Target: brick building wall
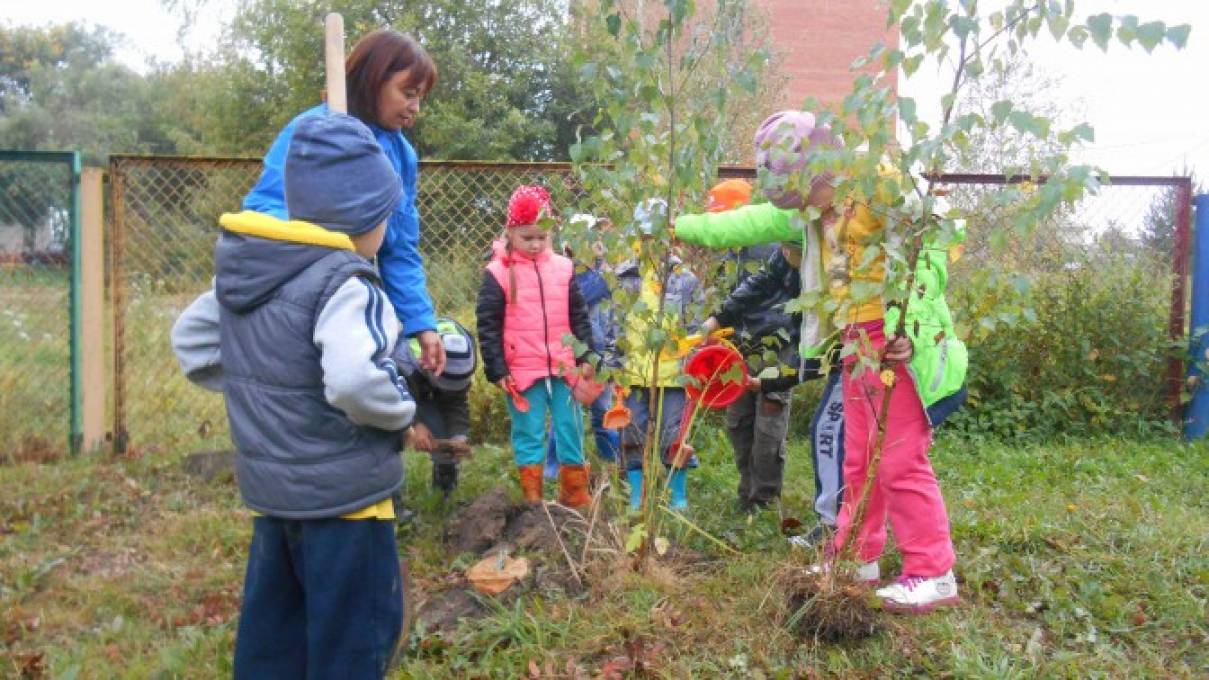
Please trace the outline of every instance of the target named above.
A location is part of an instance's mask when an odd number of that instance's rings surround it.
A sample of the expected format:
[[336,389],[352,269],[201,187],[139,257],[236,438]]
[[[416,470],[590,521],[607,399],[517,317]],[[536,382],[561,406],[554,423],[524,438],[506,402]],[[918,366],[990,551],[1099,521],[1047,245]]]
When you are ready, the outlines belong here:
[[877,41],[889,46],[897,45],[897,29],[885,27],[887,0],[752,0],[753,4],[767,12],[773,45],[783,56],[780,70],[790,79],[781,105],[798,107],[809,95],[828,103],[838,103],[850,90],[854,74],[848,70],[855,59],[866,54]]

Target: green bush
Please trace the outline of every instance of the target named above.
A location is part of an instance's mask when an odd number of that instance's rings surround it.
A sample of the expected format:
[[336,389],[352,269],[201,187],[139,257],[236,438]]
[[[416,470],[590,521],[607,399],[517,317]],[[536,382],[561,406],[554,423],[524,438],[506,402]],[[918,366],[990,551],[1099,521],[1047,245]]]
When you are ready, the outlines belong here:
[[949,299],[958,320],[982,319],[976,327],[962,329],[970,348],[969,403],[951,419],[951,427],[964,434],[1005,439],[1044,440],[1092,435],[1139,435],[1171,430],[1165,380],[1167,361],[1176,349],[1167,336],[1171,283],[1167,264],[1136,253],[1119,254],[1094,250],[1059,270],[1025,276],[996,274],[987,269],[967,273],[950,287]]

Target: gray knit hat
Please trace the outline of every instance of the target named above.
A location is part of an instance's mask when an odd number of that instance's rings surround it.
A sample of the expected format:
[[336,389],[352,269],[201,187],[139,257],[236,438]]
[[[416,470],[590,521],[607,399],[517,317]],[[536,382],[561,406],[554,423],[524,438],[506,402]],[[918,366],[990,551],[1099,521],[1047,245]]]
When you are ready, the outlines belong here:
[[402,193],[401,181],[369,129],[357,119],[339,112],[303,117],[298,123],[288,147],[284,176],[285,201],[289,218],[314,223],[330,230],[356,235],[369,231],[388,218],[397,205]]

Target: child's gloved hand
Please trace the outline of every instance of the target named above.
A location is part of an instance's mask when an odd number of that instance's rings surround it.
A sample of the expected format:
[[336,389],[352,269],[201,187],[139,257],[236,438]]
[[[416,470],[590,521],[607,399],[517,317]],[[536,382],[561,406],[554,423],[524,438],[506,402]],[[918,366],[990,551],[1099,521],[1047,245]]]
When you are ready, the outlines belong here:
[[582,363],[579,368],[581,378],[588,380],[594,379],[595,375],[595,369],[591,362]]
[[745,387],[748,392],[757,393],[761,390],[761,380],[757,377],[749,377],[745,385]]
[[883,350],[882,359],[883,363],[892,365],[909,361],[912,357],[913,353],[913,346],[909,337],[905,336],[900,337],[890,333],[887,337],[887,342]]

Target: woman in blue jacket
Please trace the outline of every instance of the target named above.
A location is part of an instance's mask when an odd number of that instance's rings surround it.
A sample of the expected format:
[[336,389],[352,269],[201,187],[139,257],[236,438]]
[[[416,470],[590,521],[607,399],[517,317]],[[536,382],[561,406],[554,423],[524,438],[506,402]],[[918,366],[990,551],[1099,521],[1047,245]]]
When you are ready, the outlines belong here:
[[[416,205],[418,157],[401,131],[414,125],[423,99],[436,83],[437,69],[430,56],[412,37],[390,29],[378,29],[364,36],[353,48],[345,63],[348,112],[367,125],[390,161],[402,184],[403,196],[389,220],[387,234],[377,257],[378,267],[388,296],[407,336],[416,336],[421,348],[421,366],[439,376],[445,366],[444,346],[436,329],[436,316],[427,290],[422,258],[419,252],[419,217]],[[326,105],[321,104],[298,115],[283,128],[264,157],[262,176],[244,200],[243,208],[286,219],[283,174],[286,152],[299,119],[326,112]]]

